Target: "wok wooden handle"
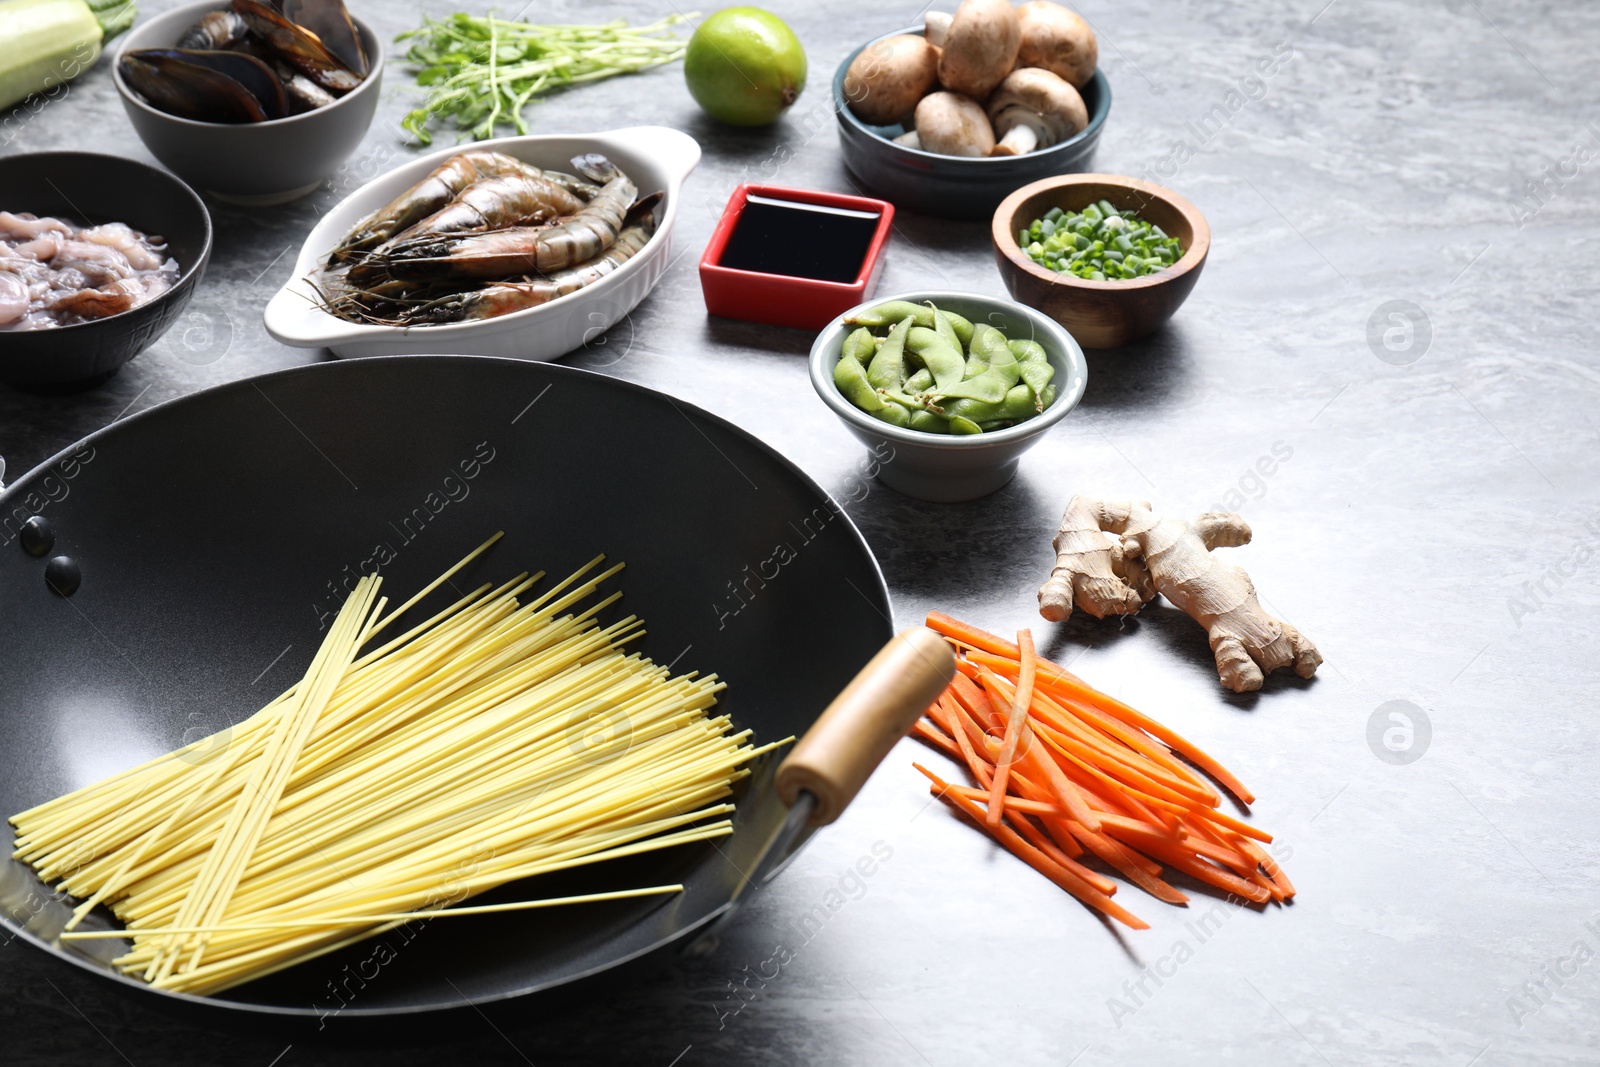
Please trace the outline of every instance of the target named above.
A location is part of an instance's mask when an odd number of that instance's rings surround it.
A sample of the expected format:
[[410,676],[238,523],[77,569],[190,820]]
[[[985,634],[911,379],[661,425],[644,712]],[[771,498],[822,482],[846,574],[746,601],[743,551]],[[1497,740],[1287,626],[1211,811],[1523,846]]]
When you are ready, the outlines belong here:
[[949,683],[955,671],[954,653],[944,639],[926,627],[909,628],[889,641],[834,700],[800,740],[778,770],[775,784],[782,800],[792,806],[803,789],[816,799],[809,825],[822,826],[835,821],[884,757]]

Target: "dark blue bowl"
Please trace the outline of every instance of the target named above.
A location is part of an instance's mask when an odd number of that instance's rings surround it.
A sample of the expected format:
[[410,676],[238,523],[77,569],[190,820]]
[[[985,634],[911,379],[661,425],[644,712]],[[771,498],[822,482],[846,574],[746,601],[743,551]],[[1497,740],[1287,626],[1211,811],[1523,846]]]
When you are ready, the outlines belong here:
[[894,34],[923,35],[921,27],[912,27],[868,41],[840,63],[833,80],[832,91],[844,162],[850,174],[874,195],[887,199],[899,208],[947,218],[986,219],[1007,195],[1024,185],[1045,177],[1090,170],[1093,154],[1112,104],[1109,84],[1099,69],[1081,91],[1089,116],[1087,127],[1075,136],[1046,150],[1010,157],[976,158],[955,157],[912,149],[891,140],[907,130],[903,125],[876,126],[863,123],[850,109],[842,87],[850,63],[866,48]]

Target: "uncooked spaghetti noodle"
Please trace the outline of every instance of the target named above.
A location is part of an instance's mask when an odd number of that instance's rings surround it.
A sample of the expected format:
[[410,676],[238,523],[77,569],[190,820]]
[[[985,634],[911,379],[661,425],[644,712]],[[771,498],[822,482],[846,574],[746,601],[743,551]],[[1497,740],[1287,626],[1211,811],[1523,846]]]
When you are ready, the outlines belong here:
[[[622,595],[597,592],[622,566],[598,570],[604,557],[524,603],[544,575],[521,575],[496,589],[486,584],[400,636],[362,654],[379,633],[493,543],[494,538],[387,617],[378,576],[363,577],[345,603],[302,681],[253,716],[227,731],[14,816],[16,851],[46,881],[83,900],[67,930],[102,903],[122,921],[132,947],[113,964],[162,988],[201,994],[218,992],[422,917],[499,912],[677,892],[677,885],[464,908],[449,905],[512,880],[731,834],[731,786],[758,748],[711,709],[723,684],[714,676],[678,675],[623,647],[644,633],[634,616],[602,627],[596,616]],[[65,940],[116,936],[99,930],[63,933]]]

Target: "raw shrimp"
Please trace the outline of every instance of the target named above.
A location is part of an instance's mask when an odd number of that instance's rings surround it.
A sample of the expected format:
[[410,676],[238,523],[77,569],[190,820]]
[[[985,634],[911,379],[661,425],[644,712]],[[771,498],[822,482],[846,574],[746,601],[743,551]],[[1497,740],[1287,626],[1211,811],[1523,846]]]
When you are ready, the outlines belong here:
[[524,164],[504,154],[480,150],[460,153],[447,159],[420,181],[380,209],[359,222],[329,254],[329,264],[336,264],[353,260],[360,253],[376,247],[446,205],[477,178],[522,172]]
[[381,259],[381,265],[392,277],[418,280],[495,279],[559,270],[586,262],[601,254],[614,242],[636,193],[634,184],[612,166],[613,176],[588,204],[568,220],[550,227],[516,227],[462,236],[422,236],[395,243]]
[[535,167],[530,164],[522,164],[522,172],[548,181],[583,201],[587,201],[599,192],[601,185],[567,173]]
[[629,226],[622,231],[609,249],[591,260],[544,277],[520,282],[497,283],[478,290],[434,300],[403,317],[406,323],[463,321],[488,318],[542,305],[593,283],[616,269],[643,248],[650,238],[654,228],[651,224]]
[[396,243],[414,235],[437,234],[498,229],[576,213],[584,207],[584,201],[543,177],[525,172],[478,179],[463,189],[454,200],[397,236]]

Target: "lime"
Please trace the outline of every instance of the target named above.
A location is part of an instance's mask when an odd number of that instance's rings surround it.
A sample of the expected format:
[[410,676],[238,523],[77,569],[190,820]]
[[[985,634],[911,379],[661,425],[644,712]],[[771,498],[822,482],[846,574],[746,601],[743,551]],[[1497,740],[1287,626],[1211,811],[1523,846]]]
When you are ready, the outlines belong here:
[[804,49],[794,33],[778,16],[754,7],[737,7],[720,10],[705,19],[690,38],[684,62],[685,78],[693,98],[711,117],[733,125],[756,126],[772,124],[796,101],[804,87],[807,65]]

